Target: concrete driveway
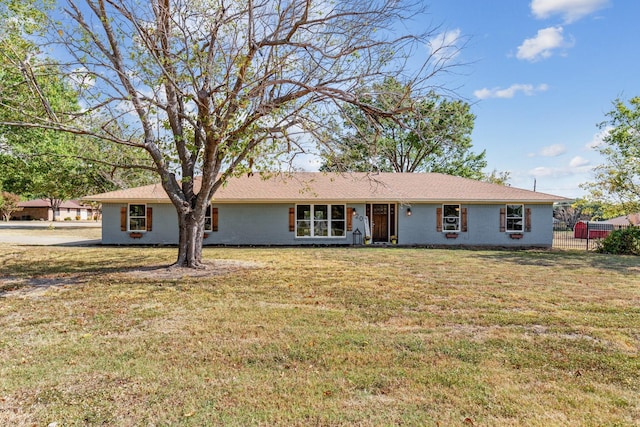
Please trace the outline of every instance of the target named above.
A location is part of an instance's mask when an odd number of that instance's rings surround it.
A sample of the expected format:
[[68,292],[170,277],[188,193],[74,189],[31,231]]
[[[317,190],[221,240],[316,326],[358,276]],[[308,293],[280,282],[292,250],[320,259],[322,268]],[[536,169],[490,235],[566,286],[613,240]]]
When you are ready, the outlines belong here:
[[[100,222],[60,221],[61,222],[38,221],[0,221],[0,244],[5,243],[17,245],[38,246],[65,245],[63,246],[84,246],[100,244],[102,240],[88,237],[85,228],[91,228],[98,229],[102,226]],[[48,231],[49,227],[54,227],[55,230]],[[56,230],[61,230],[60,234],[55,233]],[[38,233],[39,229],[43,233]]]

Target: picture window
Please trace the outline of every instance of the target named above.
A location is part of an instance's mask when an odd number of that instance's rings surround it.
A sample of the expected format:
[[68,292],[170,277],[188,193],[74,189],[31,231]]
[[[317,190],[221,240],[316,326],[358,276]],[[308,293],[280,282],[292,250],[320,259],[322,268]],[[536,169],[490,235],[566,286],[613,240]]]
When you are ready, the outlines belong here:
[[302,204],[296,206],[296,237],[346,237],[346,210],[345,205],[322,205]]

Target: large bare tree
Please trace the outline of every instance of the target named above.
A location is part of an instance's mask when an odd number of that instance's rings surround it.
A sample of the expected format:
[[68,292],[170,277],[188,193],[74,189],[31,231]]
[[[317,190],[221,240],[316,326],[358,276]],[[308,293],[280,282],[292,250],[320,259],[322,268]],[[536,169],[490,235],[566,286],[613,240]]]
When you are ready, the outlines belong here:
[[[417,20],[428,20],[421,0],[146,0],[59,0],[60,9],[50,14],[49,32],[40,47],[56,56],[57,67],[49,68],[45,62],[23,61],[22,66],[30,72],[28,82],[37,94],[37,77],[51,69],[64,69],[77,88],[82,110],[68,114],[62,111],[5,124],[42,127],[86,135],[145,151],[178,213],[180,231],[177,266],[200,267],[205,211],[216,190],[231,176],[260,170],[277,170],[309,147],[309,134],[321,135],[327,116],[346,103],[362,110],[370,117],[392,118],[401,111],[385,110],[358,97],[356,88],[368,87],[390,75],[409,82],[412,95],[421,96],[443,82],[436,77],[451,65],[452,46],[434,45],[435,26],[415,35],[407,32],[409,20],[423,28]],[[49,110],[46,98],[41,101]]]

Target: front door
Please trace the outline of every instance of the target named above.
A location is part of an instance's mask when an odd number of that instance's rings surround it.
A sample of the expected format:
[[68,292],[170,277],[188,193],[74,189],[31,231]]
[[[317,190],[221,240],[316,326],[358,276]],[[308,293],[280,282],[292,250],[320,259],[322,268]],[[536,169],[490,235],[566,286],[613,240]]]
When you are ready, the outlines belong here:
[[388,242],[389,238],[388,229],[389,219],[388,214],[389,216],[389,204],[372,204],[372,238],[373,242]]

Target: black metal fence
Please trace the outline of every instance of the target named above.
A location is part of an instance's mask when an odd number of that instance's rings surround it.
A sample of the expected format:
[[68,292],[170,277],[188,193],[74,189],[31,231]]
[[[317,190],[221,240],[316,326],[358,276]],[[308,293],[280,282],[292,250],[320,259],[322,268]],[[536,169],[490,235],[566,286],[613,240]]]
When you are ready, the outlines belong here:
[[571,249],[588,251],[597,249],[599,242],[610,234],[613,230],[624,229],[633,225],[617,225],[601,222],[580,221],[572,229],[563,224],[554,224],[554,229],[553,248],[562,249]]

